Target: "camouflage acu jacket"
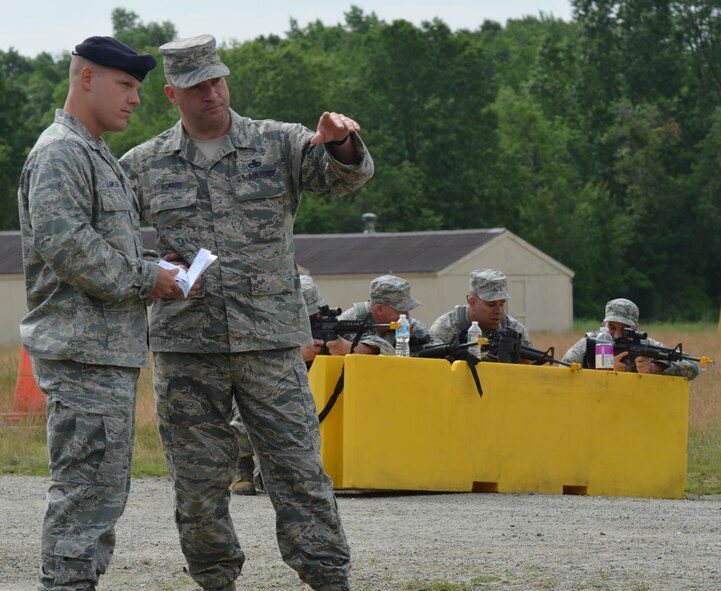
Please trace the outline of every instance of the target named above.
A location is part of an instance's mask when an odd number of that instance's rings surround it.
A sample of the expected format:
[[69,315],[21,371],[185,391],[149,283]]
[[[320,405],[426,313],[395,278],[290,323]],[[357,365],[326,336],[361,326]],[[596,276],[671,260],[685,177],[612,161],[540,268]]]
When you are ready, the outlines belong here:
[[[697,362],[689,360],[683,360],[674,362],[657,362],[666,367],[665,368],[662,375],[678,376],[685,377],[689,380],[696,378],[700,372],[700,367]],[[588,337],[595,338],[599,332],[591,331],[584,337],[578,340],[565,354],[561,361],[568,363],[579,363],[584,367],[588,367],[587,357],[586,356]],[[666,348],[664,344],[649,337],[646,341],[649,345]]]
[[57,110],[53,124],[42,133],[29,155],[22,172],[18,196],[27,299],[29,314],[22,320],[20,329],[24,345],[32,355],[50,359],[70,359],[83,363],[138,367],[147,365],[148,359],[146,310],[144,300],[154,288],[158,274],[157,263],[143,260],[138,206],[125,175],[115,158],[102,140],[95,140],[79,121],[64,111]]
[[[429,329],[432,334],[446,344],[453,342],[454,338],[460,343],[465,342],[467,332],[471,324],[468,314],[468,304],[458,305],[452,310],[436,319]],[[526,328],[517,320],[510,315],[506,314],[501,322],[501,328],[511,327],[516,332],[521,334],[521,341],[524,346],[532,348],[533,346]],[[487,336],[486,332],[482,336]]]
[[284,348],[308,343],[311,337],[294,254],[293,225],[303,190],[340,195],[362,186],[373,174],[373,162],[358,136],[352,138],[363,157],[360,165],[344,165],[332,158],[323,145],[310,145],[309,140],[315,134],[301,125],[248,119],[232,113],[232,126],[213,160],[208,160],[184,132],[181,123],[127,153],[121,160],[140,200],[143,215],[158,231],[157,247],[161,255],[176,251],[190,264],[200,247],[210,249],[219,259],[204,273],[200,293],[188,302],[168,300],[154,304],[151,316],[150,343],[153,351],[198,352],[235,352]]
[[[381,334],[375,331],[369,331],[362,336],[359,342],[363,344],[377,348],[380,355],[395,355],[395,331],[389,330]],[[415,318],[410,318],[411,354],[416,353],[426,346],[442,344],[441,341],[432,336],[425,325]],[[352,307],[343,312],[338,318],[342,320],[371,320],[370,302],[366,301],[354,303]]]

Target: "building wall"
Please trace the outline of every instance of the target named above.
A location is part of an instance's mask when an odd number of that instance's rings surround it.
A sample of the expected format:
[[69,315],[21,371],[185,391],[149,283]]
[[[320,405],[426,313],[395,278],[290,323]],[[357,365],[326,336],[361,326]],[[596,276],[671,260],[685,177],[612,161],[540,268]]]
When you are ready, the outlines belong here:
[[[511,298],[508,303],[508,313],[524,324],[529,331],[566,332],[572,330],[572,276],[570,272],[510,233],[505,233],[438,274],[401,274],[404,278],[411,282],[413,295],[422,304],[411,313],[429,327],[436,318],[452,309],[455,305],[464,303],[469,289],[470,271],[483,268],[493,268],[503,271],[509,278],[509,290]],[[370,281],[377,275],[321,275],[314,277],[326,302],[331,306],[346,309],[354,302],[368,300]]]
[[19,325],[20,321],[27,313],[27,308],[25,296],[24,279],[23,275],[0,275],[0,301],[2,301],[2,310],[0,313],[0,346],[16,345],[20,345],[20,340]]

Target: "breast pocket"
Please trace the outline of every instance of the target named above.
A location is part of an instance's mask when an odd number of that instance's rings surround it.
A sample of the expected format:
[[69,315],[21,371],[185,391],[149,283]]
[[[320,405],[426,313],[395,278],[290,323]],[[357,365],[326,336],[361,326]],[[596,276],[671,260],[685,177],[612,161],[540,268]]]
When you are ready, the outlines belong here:
[[154,221],[154,225],[159,229],[172,229],[188,225],[197,212],[197,187],[189,187],[177,190],[170,193],[160,193],[154,197],[150,205]]
[[284,218],[284,193],[262,195],[254,194],[249,195],[243,192],[235,191],[235,201],[241,215],[236,218],[239,225],[237,229],[249,242],[262,243],[279,241],[283,238]]
[[139,230],[139,214],[136,209],[132,198],[121,189],[103,189],[98,192],[99,198],[99,210],[96,222],[96,229],[104,238],[107,242],[120,251],[133,255],[137,254],[137,248],[135,231]]

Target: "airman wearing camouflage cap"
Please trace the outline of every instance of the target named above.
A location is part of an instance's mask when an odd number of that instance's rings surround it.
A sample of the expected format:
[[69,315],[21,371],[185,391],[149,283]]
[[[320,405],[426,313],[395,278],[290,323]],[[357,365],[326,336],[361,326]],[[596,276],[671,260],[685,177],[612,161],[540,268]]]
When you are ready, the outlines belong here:
[[300,275],[301,288],[305,302],[308,315],[318,314],[320,307],[327,305],[320,293],[318,286],[314,280],[309,275]]
[[627,299],[621,298],[611,300],[606,304],[604,322],[618,322],[630,327],[637,328],[639,319],[639,310],[635,303]]
[[233,394],[262,470],[264,483],[278,511],[277,543],[284,560],[313,590],[348,591],[350,553],[334,497],[333,486],[321,463],[318,419],[301,350],[312,338],[294,255],[293,227],[303,191],[339,196],[358,189],[373,176],[373,161],[360,137],[357,121],[329,109],[320,115],[315,131],[301,124],[252,119],[233,112],[226,79],[230,70],[220,60],[211,34],[166,43],[160,49],[168,82],[163,91],[181,115],[176,125],[130,151],[121,159],[146,219],[156,228],[158,249],[164,253],[175,252],[190,264],[200,248],[223,245],[217,264],[203,276],[202,295],[176,307],[159,305],[152,308],[150,335],[160,437],[174,467],[175,517],[189,573],[202,589],[234,589],[244,561],[228,507],[229,467],[238,451],[238,442],[228,426]]
[[[339,320],[362,320],[370,324],[386,324],[397,321],[401,313],[406,314],[409,320],[411,338],[410,345],[411,355],[427,344],[441,344],[439,340],[433,338],[424,324],[417,319],[410,317],[409,311],[418,307],[421,303],[410,295],[411,286],[408,281],[396,275],[386,274],[373,279],[370,284],[370,300],[362,302],[357,302],[339,316]],[[369,329],[363,336],[354,352],[368,354],[395,355],[395,330],[388,328]],[[327,346],[333,354],[349,354],[351,342],[341,337]]]
[[430,332],[445,343],[466,343],[468,329],[474,320],[478,322],[484,337],[498,330],[509,328],[521,335],[521,342],[523,346],[532,348],[533,346],[527,330],[521,322],[506,313],[506,304],[510,297],[507,277],[503,272],[493,269],[479,269],[471,272],[469,283],[469,292],[466,298],[468,303],[456,305],[453,309],[437,318],[431,326]]
[[[625,351],[615,356],[614,361],[614,371],[635,371],[639,373],[647,373],[686,377],[690,381],[700,374],[700,367],[697,362],[690,360],[685,360],[670,362],[654,360],[646,357],[637,356],[632,369],[627,369],[625,358],[629,352]],[[638,329],[639,309],[635,303],[625,298],[617,298],[606,302],[603,324],[614,339],[623,338],[625,328]],[[577,363],[586,368],[595,369],[595,346],[596,338],[600,331],[590,331],[569,348],[562,360],[567,363]],[[644,342],[650,346],[666,348],[661,342],[649,337]]]
[[387,274],[378,277],[372,280],[370,290],[370,298],[372,303],[379,303],[386,304],[399,311],[406,312],[415,308],[421,303],[410,295],[410,283],[406,280],[398,276]]
[[220,59],[216,50],[216,39],[211,35],[206,34],[170,42],[160,46],[159,50],[164,60],[164,72],[169,83],[178,88],[189,88],[212,78],[226,77],[230,74],[230,70]]
[[507,287],[507,278],[505,274],[499,271],[492,269],[475,270],[471,274],[469,291],[482,300],[487,302],[511,299]]

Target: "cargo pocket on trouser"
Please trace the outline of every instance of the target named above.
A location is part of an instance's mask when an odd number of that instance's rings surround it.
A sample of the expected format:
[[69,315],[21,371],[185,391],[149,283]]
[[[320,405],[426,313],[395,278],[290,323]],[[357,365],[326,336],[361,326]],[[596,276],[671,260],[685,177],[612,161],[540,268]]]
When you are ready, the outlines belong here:
[[106,438],[105,453],[98,469],[96,479],[97,484],[116,487],[125,487],[129,476],[132,451],[132,426],[128,418],[122,417],[103,415],[102,419]]
[[52,480],[60,482],[117,487],[125,486],[128,476],[131,453],[130,446],[132,437],[130,419],[122,416],[113,416],[91,413],[66,406],[59,402],[55,402],[55,406],[48,418],[48,447]]
[[95,562],[97,539],[77,538],[71,540],[59,540],[55,545],[54,553],[55,557],[54,584],[61,585],[75,583],[79,581],[97,582]]

